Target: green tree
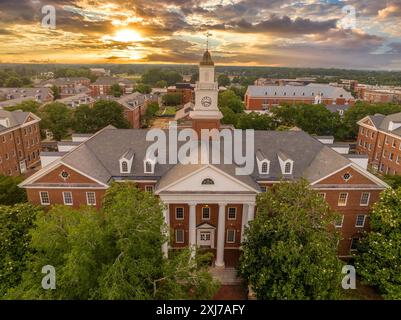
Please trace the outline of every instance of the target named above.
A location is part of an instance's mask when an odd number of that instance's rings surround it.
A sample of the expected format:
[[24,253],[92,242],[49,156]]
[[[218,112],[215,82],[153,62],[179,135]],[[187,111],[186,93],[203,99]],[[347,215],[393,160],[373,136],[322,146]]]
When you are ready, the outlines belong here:
[[[9,299],[130,299],[134,300],[145,299],[202,299],[211,298],[218,288],[207,270],[206,258],[210,257],[199,253],[197,260],[190,259],[190,250],[183,250],[171,255],[169,259],[163,257],[161,246],[167,239],[162,232],[165,228],[162,211],[163,207],[158,198],[150,193],[141,191],[132,184],[114,184],[106,193],[102,213],[90,208],[83,208],[76,210],[63,206],[56,206],[47,214],[40,214],[37,221],[37,227],[32,233],[32,247],[35,251],[19,286],[9,291]],[[54,265],[57,273],[57,290],[44,291],[41,287],[41,267],[47,264]]]
[[9,77],[5,82],[5,87],[11,88],[18,87],[22,87],[23,83],[21,79],[17,77]]
[[148,127],[150,124],[150,123],[160,109],[159,104],[156,102],[152,102],[147,106],[145,114],[143,118],[143,125],[144,127]]
[[0,205],[0,300],[6,294],[7,290],[16,286],[20,283],[22,274],[25,270],[29,255],[32,251],[30,245],[31,238],[29,231],[34,225],[35,218],[40,211],[39,209],[29,204],[19,204],[12,206],[4,206]]
[[221,86],[227,87],[228,86],[232,83],[231,82],[228,76],[224,74],[222,74],[218,76],[218,85]]
[[163,80],[158,81],[156,83],[156,87],[159,88],[166,88],[168,84],[167,85],[167,81]]
[[56,100],[61,98],[60,89],[58,86],[54,85],[51,88],[51,90],[53,95],[53,99]]
[[36,101],[32,100],[26,100],[28,101],[24,101],[14,106],[10,107],[8,107],[4,108],[8,111],[21,110],[25,112],[31,112],[37,115],[39,115],[39,111],[40,105],[41,104]]
[[143,94],[150,94],[152,90],[151,86],[143,83],[140,83],[136,85],[135,90],[136,91]]
[[54,102],[43,107],[41,111],[41,117],[42,119],[41,124],[41,128],[50,130],[53,134],[55,140],[59,141],[67,136],[72,125],[72,111],[65,104]]
[[396,299],[401,300],[401,204],[401,188],[396,190],[392,189],[388,189],[381,194],[380,199],[374,206],[370,219],[371,232],[367,234],[365,238],[360,241],[356,258],[356,266],[358,273],[362,278],[365,283],[377,287],[386,299]]
[[114,101],[99,100],[94,104],[93,109],[93,114],[96,131],[100,130],[109,125],[113,126],[120,129],[126,129],[131,127],[128,121],[124,116],[124,111],[123,107]]
[[257,216],[245,233],[246,240],[243,245],[243,253],[240,260],[239,273],[254,289],[258,299],[335,299],[339,297],[339,288],[341,288],[341,264],[337,256],[337,245],[338,235],[330,230],[337,217],[331,210],[326,202],[311,189],[306,181],[295,183],[280,183],[257,197]]
[[0,205],[13,205],[19,203],[26,202],[27,200],[26,193],[25,189],[18,188],[18,184],[22,182],[25,179],[22,177],[13,177],[0,175]]
[[397,189],[401,187],[401,176],[395,175],[387,175],[385,176],[384,177],[384,181],[388,184],[394,189]]
[[235,112],[236,113],[240,113],[244,111],[244,106],[242,101],[234,92],[230,90],[227,90],[219,94],[219,99],[218,103],[220,108],[229,108]]
[[261,130],[273,130],[276,128],[276,124],[273,118],[266,114],[260,114],[253,112],[249,113],[243,113],[239,114],[237,119],[236,128],[244,130],[248,129]]
[[123,91],[119,84],[115,83],[117,84],[113,84],[110,89],[110,95],[114,96],[115,97],[121,97],[123,95]]
[[72,127],[74,131],[74,132],[81,133],[94,133],[98,130],[98,126],[96,117],[94,109],[92,108],[88,105],[80,105],[74,110],[72,123]]
[[177,106],[181,104],[182,104],[182,100],[183,98],[181,93],[168,93],[164,95],[163,94],[162,100],[164,105],[169,106]]

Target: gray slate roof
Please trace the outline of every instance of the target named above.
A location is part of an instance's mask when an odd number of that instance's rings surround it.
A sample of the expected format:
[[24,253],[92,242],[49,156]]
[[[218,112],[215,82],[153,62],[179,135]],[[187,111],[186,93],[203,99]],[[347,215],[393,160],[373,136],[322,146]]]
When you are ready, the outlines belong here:
[[30,113],[28,112],[16,111],[12,111],[12,112],[4,110],[0,110],[0,119],[8,118],[11,125],[7,128],[3,126],[0,125],[0,132],[9,128],[21,125],[25,122]]
[[391,131],[389,129],[390,122],[401,123],[401,112],[397,113],[386,116],[381,114],[376,114],[372,116],[369,116],[376,128],[377,128],[382,131],[390,133],[397,135],[401,137],[401,127]]
[[292,85],[278,86],[274,85],[268,86],[249,86],[247,92],[248,95],[252,97],[287,97],[285,98],[298,97],[309,98],[314,99],[318,95],[322,94],[324,98],[330,98],[334,99],[342,97],[348,100],[353,98],[351,94],[342,88],[335,87],[328,85],[311,84],[306,86],[290,86]]
[[[153,142],[147,142],[145,138],[148,131],[139,129],[117,129],[110,127],[103,130],[62,158],[63,162],[107,184],[112,180],[129,179],[137,180],[144,179],[154,179],[159,181],[162,186],[196,169],[198,165],[184,165],[156,164],[154,174],[145,174],[143,162],[145,158],[147,149]],[[260,153],[270,161],[270,173],[266,175],[259,175],[255,154],[254,157],[255,164],[253,173],[249,176],[235,176],[236,164],[229,164],[215,165],[220,169],[252,187],[257,188],[256,181],[261,180],[278,181],[283,178],[279,162],[278,153],[285,152],[285,157],[294,161],[294,170],[292,176],[286,176],[286,179],[296,179],[305,178],[310,181],[314,181],[351,163],[352,162],[302,131],[277,132],[273,131],[255,131],[255,153],[260,149]],[[131,173],[127,174],[120,174],[119,159],[129,151],[135,152]],[[243,139],[243,150],[245,150],[245,139]]]

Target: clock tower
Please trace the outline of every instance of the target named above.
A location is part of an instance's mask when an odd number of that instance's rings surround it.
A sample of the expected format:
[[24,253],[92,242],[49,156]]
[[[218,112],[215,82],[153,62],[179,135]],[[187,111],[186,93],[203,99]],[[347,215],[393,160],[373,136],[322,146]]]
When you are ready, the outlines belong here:
[[195,91],[195,103],[194,110],[190,113],[190,117],[192,120],[192,127],[197,132],[199,137],[202,129],[220,129],[220,120],[224,117],[218,108],[218,92],[219,94],[218,84],[215,80],[215,70],[214,63],[208,50],[206,50],[200,63],[199,68],[199,80],[196,84]]

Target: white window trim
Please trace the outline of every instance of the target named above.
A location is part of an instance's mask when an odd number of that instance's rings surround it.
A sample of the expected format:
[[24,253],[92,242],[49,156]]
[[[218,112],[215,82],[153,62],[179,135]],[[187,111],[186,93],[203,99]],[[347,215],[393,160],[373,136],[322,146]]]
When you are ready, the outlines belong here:
[[[150,174],[154,174],[155,166],[155,161],[153,161],[149,159],[145,160],[144,161],[144,173]],[[147,167],[146,164],[149,163],[150,163],[151,167],[151,171],[147,171]]]
[[325,200],[326,198],[326,193],[322,192],[320,192],[317,194]]
[[[369,206],[371,194],[370,192],[363,192],[361,195],[360,202],[360,206],[366,207]],[[364,194],[368,194],[368,196],[367,203],[365,204],[362,203],[363,196]]]
[[[211,212],[210,207],[203,206],[201,210],[202,210],[201,214],[202,214],[202,220],[210,220],[211,218]],[[207,218],[204,217],[204,211],[203,211],[204,209],[208,209],[209,215],[209,217]]]
[[[48,191],[40,191],[39,193],[40,197],[41,205],[47,206],[50,205],[50,197]],[[47,197],[49,201],[48,203],[43,202],[42,193],[46,193],[47,195]]]
[[[227,212],[227,219],[233,221],[237,220],[237,207],[228,207]],[[230,209],[234,209],[235,211],[235,218],[230,218]]]
[[[258,159],[258,164],[259,174],[264,175],[268,175],[270,172],[270,161],[266,159],[259,161]],[[262,170],[263,164],[267,163],[265,164],[267,164],[267,172],[263,172]]]
[[350,247],[350,251],[354,252],[358,250],[356,249],[352,249],[352,245],[354,240],[358,241],[360,239],[354,238],[351,239]]
[[[226,239],[226,243],[232,244],[236,242],[236,230],[234,229],[227,229]],[[229,233],[230,231],[234,233],[233,241],[229,241]]]
[[[175,241],[177,244],[181,244],[185,243],[185,231],[182,229],[176,229],[175,232]],[[182,232],[182,241],[178,241],[178,232]]]
[[[64,205],[71,206],[73,205],[73,197],[72,192],[62,192],[63,196],[63,199]],[[71,203],[66,203],[65,193],[66,195],[67,193],[71,194]]]
[[[154,185],[145,185],[145,191],[148,192],[154,192]],[[151,188],[151,190],[147,190],[147,188]]]
[[341,220],[341,224],[335,224],[335,228],[342,228],[343,226],[345,216],[343,213]]
[[[181,221],[185,219],[185,212],[184,207],[176,207],[175,210],[175,216],[176,220],[177,220]],[[177,209],[182,209],[183,213],[183,218],[178,218],[177,213]]]
[[[288,160],[284,162],[283,165],[283,174],[287,175],[291,175],[293,172],[293,163],[295,163],[291,160]],[[287,164],[290,164],[290,172],[287,172],[285,171]]]
[[[347,206],[348,199],[349,195],[348,193],[340,193],[338,199],[338,205],[339,207],[343,207]],[[341,194],[346,194],[345,204],[340,204]]]
[[[94,192],[86,192],[87,205],[90,206],[96,206],[97,201],[96,200],[96,193]],[[88,194],[90,194],[90,193],[94,195],[94,202],[93,204],[89,203],[89,199]]]
[[[355,223],[355,227],[358,228],[364,228],[365,226],[367,215],[364,215],[360,214],[362,215],[357,215]],[[358,225],[357,222],[358,222],[358,218],[359,216],[363,216],[364,218],[363,223],[362,225]]]

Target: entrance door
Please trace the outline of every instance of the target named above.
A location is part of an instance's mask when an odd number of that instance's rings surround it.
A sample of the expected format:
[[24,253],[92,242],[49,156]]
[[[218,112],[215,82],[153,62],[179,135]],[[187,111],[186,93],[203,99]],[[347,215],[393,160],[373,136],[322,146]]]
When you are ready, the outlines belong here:
[[200,231],[199,236],[199,243],[198,241],[199,246],[204,246],[211,247],[212,242],[211,241],[211,232],[209,231]]

